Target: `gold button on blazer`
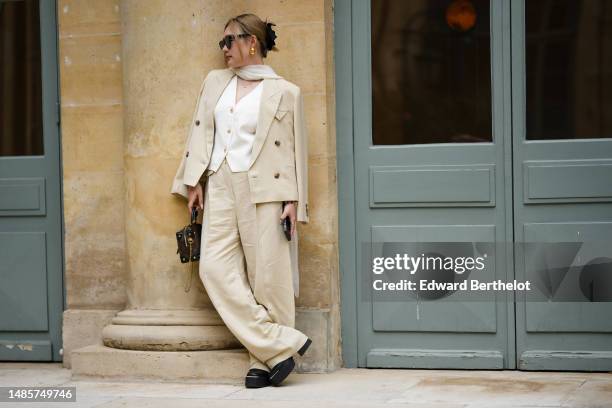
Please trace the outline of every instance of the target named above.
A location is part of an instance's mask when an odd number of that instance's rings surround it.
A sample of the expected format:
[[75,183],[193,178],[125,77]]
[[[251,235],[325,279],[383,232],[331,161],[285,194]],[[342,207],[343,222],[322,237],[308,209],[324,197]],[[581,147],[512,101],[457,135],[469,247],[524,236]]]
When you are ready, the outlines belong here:
[[[309,222],[308,207],[308,176],[307,133],[304,119],[303,98],[299,87],[284,79],[263,79],[263,85],[256,133],[248,173],[251,203],[278,201],[297,201],[297,220],[304,223]],[[217,69],[209,72],[201,85],[181,162],[172,183],[171,193],[188,198],[187,186],[195,186],[202,178],[211,158],[215,132],[214,109],[226,86],[234,74],[230,69]]]

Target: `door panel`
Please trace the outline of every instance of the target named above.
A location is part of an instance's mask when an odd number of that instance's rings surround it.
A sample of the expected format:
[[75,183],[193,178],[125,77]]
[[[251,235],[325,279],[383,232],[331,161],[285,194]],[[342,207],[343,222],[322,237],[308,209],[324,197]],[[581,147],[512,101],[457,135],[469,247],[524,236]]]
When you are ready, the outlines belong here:
[[47,361],[61,361],[61,321],[64,308],[62,246],[59,121],[57,82],[57,38],[55,1],[0,1],[0,46],[4,60],[1,68],[0,135],[0,360]]
[[[497,329],[496,306],[494,302],[463,302],[447,299],[439,303],[417,299],[412,301],[373,301],[373,330],[379,332],[403,331],[410,332],[479,333],[495,333]],[[495,226],[411,225],[413,226],[372,226],[372,243],[415,243],[401,246],[401,252],[417,254],[433,250],[450,256],[478,252],[473,243],[488,243],[493,241],[495,236]],[[407,308],[411,309],[415,313],[406,313]],[[439,242],[442,235],[447,242]],[[480,279],[486,278],[487,274],[482,273]],[[494,270],[489,270],[490,276],[494,274]],[[413,346],[418,348],[418,339]],[[460,294],[452,294],[456,299]]]
[[519,368],[529,370],[612,370],[612,206],[610,202],[612,173],[612,121],[609,113],[612,106],[612,94],[605,82],[612,72],[612,29],[611,25],[612,9],[603,2],[588,0],[574,1],[551,0],[543,2],[511,2],[513,39],[512,48],[513,61],[514,187],[515,238],[518,242],[516,254],[516,276],[535,279],[543,299],[517,301],[517,348]]
[[383,207],[436,207],[447,206],[451,207],[464,206],[472,206],[495,207],[495,184],[494,165],[444,165],[414,166],[410,165],[400,166],[370,166],[370,208]]
[[[395,245],[395,253],[436,253],[445,256],[466,256],[487,254],[487,265],[479,280],[512,280],[511,253],[505,244],[511,238],[512,224],[507,222],[511,213],[511,187],[504,182],[509,171],[508,117],[507,110],[509,72],[504,70],[504,30],[509,30],[509,14],[501,1],[474,1],[480,22],[467,33],[451,28],[453,18],[440,26],[438,17],[447,2],[441,1],[396,1],[352,2],[353,79],[356,242],[357,261],[388,252]],[[463,293],[451,292],[428,298],[379,299],[366,278],[367,267],[357,271],[358,365],[370,367],[489,368],[514,368],[512,302],[508,303],[504,292],[483,302],[462,298]],[[389,40],[394,34],[406,42],[406,49],[397,49],[398,42]],[[401,34],[395,34],[398,24],[404,24]]]

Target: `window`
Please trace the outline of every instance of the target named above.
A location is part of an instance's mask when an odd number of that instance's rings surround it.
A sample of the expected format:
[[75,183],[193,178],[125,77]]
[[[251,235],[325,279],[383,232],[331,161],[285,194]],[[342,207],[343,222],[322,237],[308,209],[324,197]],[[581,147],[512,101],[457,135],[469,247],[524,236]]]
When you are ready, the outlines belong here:
[[0,0],[0,72],[0,156],[43,155],[42,103],[42,89],[41,66],[39,12],[39,5],[37,0]]
[[526,37],[526,85],[527,89],[526,112],[527,140],[594,138],[612,137],[612,3],[608,0],[546,0],[546,1],[525,1]]
[[490,0],[372,0],[371,7],[373,141],[374,145],[387,145],[468,142],[490,142],[492,138],[490,38]]

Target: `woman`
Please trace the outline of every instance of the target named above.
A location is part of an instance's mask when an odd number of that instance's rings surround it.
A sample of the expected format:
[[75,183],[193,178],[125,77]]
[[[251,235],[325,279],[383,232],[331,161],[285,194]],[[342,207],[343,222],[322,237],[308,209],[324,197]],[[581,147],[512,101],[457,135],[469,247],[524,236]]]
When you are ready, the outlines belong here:
[[[297,244],[296,221],[308,223],[307,160],[307,139],[300,88],[276,74],[272,68],[262,63],[269,50],[277,51],[272,23],[265,23],[254,14],[242,14],[227,21],[223,38],[219,43],[228,68],[210,71],[202,84],[183,157],[173,183],[172,192],[188,199],[188,212],[195,206],[204,210],[199,275],[213,304],[228,328],[249,352],[250,368],[245,378],[245,387],[253,388],[280,384],[294,368],[294,353],[303,354],[312,342],[305,334],[295,329],[295,298],[298,294],[297,277]],[[286,238],[281,224],[288,216],[291,222],[290,239]]]

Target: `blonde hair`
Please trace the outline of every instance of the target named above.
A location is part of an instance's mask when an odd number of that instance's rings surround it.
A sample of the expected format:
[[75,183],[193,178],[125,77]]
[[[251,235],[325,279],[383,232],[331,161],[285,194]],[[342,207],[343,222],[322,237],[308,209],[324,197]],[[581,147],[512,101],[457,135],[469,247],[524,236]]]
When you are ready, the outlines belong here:
[[276,33],[272,30],[271,26],[277,25],[268,21],[264,22],[256,14],[246,13],[248,14],[243,14],[230,18],[225,24],[224,29],[228,27],[231,23],[236,23],[244,33],[248,34],[255,35],[259,43],[259,47],[263,58],[265,58],[269,50],[275,51],[279,51],[275,44]]

